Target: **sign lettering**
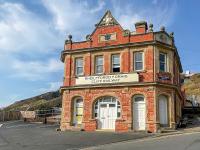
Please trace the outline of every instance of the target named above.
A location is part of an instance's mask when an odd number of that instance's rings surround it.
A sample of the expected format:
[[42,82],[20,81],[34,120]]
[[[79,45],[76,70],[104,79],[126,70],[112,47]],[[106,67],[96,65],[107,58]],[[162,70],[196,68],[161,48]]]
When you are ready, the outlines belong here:
[[138,82],[139,80],[138,74],[136,73],[131,73],[129,74],[122,74],[110,75],[106,75],[92,76],[78,77],[76,80],[76,85],[83,85],[98,84],[115,83],[119,83],[134,82]]

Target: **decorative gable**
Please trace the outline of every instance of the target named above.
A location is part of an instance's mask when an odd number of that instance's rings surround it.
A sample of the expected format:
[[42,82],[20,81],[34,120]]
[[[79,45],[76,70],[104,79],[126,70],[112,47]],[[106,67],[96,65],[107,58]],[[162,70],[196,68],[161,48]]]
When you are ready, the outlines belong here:
[[106,11],[105,15],[103,17],[100,21],[96,26],[97,27],[106,26],[115,25],[119,25],[119,24],[116,20],[112,15],[110,11],[108,11],[110,10]]

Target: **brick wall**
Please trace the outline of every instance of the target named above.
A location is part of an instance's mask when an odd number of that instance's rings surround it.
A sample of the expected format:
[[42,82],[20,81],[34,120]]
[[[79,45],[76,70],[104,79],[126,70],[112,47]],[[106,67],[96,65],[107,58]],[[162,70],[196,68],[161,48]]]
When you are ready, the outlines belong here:
[[156,131],[156,122],[155,113],[156,113],[154,108],[155,104],[154,99],[154,95],[155,89],[152,87],[132,87],[128,88],[105,88],[91,89],[73,90],[66,92],[64,92],[63,97],[63,113],[62,120],[63,124],[67,124],[66,127],[64,125],[63,128],[67,128],[70,123],[72,126],[73,117],[72,113],[73,113],[72,107],[74,98],[78,96],[82,97],[84,102],[83,123],[84,129],[87,131],[93,131],[97,129],[97,123],[95,119],[94,117],[93,119],[93,108],[94,103],[98,98],[106,96],[112,96],[116,98],[120,101],[121,107],[121,117],[117,119],[116,124],[116,131],[127,131],[132,129],[132,117],[133,119],[132,112],[133,112],[132,103],[133,96],[139,94],[144,95],[146,102],[146,106],[147,114],[146,116],[147,130],[152,132]]

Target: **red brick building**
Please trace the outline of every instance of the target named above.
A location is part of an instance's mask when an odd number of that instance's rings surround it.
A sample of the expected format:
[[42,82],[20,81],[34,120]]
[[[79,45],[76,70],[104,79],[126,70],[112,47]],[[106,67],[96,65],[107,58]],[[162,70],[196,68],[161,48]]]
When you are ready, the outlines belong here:
[[61,88],[62,96],[62,109],[61,130],[79,128],[88,131],[103,130],[108,129],[117,131],[142,130],[153,132],[168,128],[175,129],[176,125],[179,121],[181,116],[181,109],[183,105],[183,96],[181,91],[180,76],[182,68],[179,56],[176,48],[174,44],[174,40],[173,33],[168,34],[163,26],[160,31],[154,32],[152,23],[148,26],[146,22],[141,22],[135,23],[136,31],[132,32],[128,30],[124,30],[112,15],[110,11],[107,11],[99,23],[95,25],[95,29],[91,34],[86,36],[86,41],[74,42],[71,35],[65,43],[61,58],[65,65],[64,78],[64,83]]

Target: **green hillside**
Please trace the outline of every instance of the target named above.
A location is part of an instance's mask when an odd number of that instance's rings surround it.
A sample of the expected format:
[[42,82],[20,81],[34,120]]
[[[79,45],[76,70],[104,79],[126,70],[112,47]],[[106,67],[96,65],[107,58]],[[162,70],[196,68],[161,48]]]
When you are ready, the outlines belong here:
[[184,83],[184,86],[187,97],[188,96],[196,95],[194,96],[200,97],[200,73],[196,74],[194,74],[191,78]]
[[5,108],[3,109],[6,111],[24,110],[32,110],[45,109],[49,109],[53,107],[61,107],[62,103],[61,101],[61,97],[59,91],[54,91],[56,92],[50,92],[46,93],[30,98],[23,100],[18,101],[12,104]]

